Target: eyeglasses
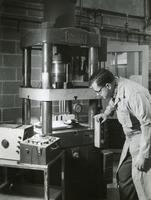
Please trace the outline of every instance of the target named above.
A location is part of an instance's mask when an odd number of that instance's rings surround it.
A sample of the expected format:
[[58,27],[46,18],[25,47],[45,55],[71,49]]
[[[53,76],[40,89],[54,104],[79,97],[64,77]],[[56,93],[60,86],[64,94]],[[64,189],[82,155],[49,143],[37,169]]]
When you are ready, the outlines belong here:
[[96,91],[97,90],[93,90],[98,94],[99,94],[103,88],[104,87],[100,88],[100,89]]

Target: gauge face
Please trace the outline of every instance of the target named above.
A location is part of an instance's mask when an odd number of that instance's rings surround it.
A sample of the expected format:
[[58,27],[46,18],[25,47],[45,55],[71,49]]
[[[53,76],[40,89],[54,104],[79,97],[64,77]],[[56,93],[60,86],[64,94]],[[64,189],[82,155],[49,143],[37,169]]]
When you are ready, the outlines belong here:
[[73,106],[73,110],[77,113],[80,113],[82,110],[82,105],[77,103],[78,104],[74,104]]

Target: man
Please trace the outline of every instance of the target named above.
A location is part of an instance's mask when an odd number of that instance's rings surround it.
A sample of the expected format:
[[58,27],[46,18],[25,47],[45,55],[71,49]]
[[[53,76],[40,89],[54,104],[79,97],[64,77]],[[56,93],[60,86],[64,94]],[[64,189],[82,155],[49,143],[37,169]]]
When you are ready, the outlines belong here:
[[105,99],[110,99],[109,103],[104,112],[99,114],[95,116],[98,121],[102,117],[102,124],[115,109],[118,116],[117,117],[123,128],[125,135],[126,140],[123,148],[119,164],[117,171],[117,180],[119,188],[120,200],[151,200],[151,97],[147,89],[139,84],[127,79],[119,77],[115,77],[111,72],[105,69],[101,69],[93,73],[90,79],[90,87],[101,97]]

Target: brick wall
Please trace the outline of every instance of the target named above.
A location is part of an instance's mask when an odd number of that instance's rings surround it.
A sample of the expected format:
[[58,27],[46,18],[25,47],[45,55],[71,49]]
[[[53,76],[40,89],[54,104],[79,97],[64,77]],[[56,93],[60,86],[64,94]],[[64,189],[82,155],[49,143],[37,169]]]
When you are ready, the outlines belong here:
[[[15,3],[7,3],[7,1],[1,6],[0,10],[3,14],[0,20],[0,122],[16,122],[17,118],[21,118],[21,100],[18,96],[18,91],[19,87],[22,83],[22,52],[20,48],[20,37],[23,32],[28,29],[32,28],[36,28],[40,27],[40,23],[43,18],[43,6],[40,0],[33,4],[29,1],[25,2],[16,0]],[[32,60],[32,86],[39,86],[41,77],[41,69],[42,57],[40,51],[33,51]],[[116,40],[134,42],[143,43],[141,44],[147,43],[146,44],[150,43],[150,38],[140,37],[131,34],[128,38],[125,33],[103,32],[101,33],[109,39],[107,40]],[[122,17],[115,17],[107,15],[104,18],[104,23],[110,25],[114,25],[125,26],[126,19]],[[131,19],[129,22],[129,27],[136,29],[143,30],[144,24],[142,20],[135,19]],[[85,23],[94,22],[101,25],[101,17],[98,16],[97,19],[94,19],[94,13],[90,11],[89,15],[86,13],[87,18],[84,17]],[[87,121],[88,115],[87,116],[88,108],[87,110],[88,101],[82,101],[80,102],[83,106],[83,111],[80,117],[80,121]],[[32,101],[32,116],[40,116],[39,102]],[[58,113],[58,102],[53,102],[53,113]],[[77,21],[79,19],[77,16]]]
[[[0,122],[7,122],[11,123],[16,122],[18,118],[21,118],[21,110],[22,102],[18,95],[19,88],[22,83],[22,52],[20,48],[20,38],[23,31],[29,28],[37,28],[41,25],[39,22],[43,15],[43,12],[40,10],[34,9],[33,6],[28,3],[23,5],[15,3],[12,4],[5,2],[0,9],[3,14],[0,20]],[[39,84],[41,67],[41,52],[33,52],[32,61],[33,68],[32,69],[32,80],[33,84],[37,85]],[[39,116],[39,103],[35,101],[32,101],[32,116]],[[36,17],[39,21],[35,21]]]
[[17,47],[19,40],[19,34],[16,29],[15,27],[10,26],[5,23],[5,26],[3,20],[1,23],[1,27],[0,48],[0,55],[1,59],[0,66],[0,80],[1,90],[0,99],[1,117],[0,121],[11,121],[15,118],[16,118],[20,111],[19,106],[20,108],[20,102],[16,101],[18,94],[18,90],[20,83],[21,85],[20,78],[18,75],[18,69],[21,68],[22,58],[21,53],[17,52]]

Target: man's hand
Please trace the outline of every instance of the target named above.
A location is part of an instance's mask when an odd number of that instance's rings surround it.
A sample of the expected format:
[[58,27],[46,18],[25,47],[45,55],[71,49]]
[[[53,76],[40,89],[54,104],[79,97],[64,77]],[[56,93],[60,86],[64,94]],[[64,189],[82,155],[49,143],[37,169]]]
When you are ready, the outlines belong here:
[[147,159],[141,156],[138,156],[135,163],[136,168],[140,171],[142,171],[147,172],[151,167],[151,159]]
[[103,113],[101,113],[94,116],[94,118],[99,122],[102,124],[103,123],[107,120],[107,115]]

